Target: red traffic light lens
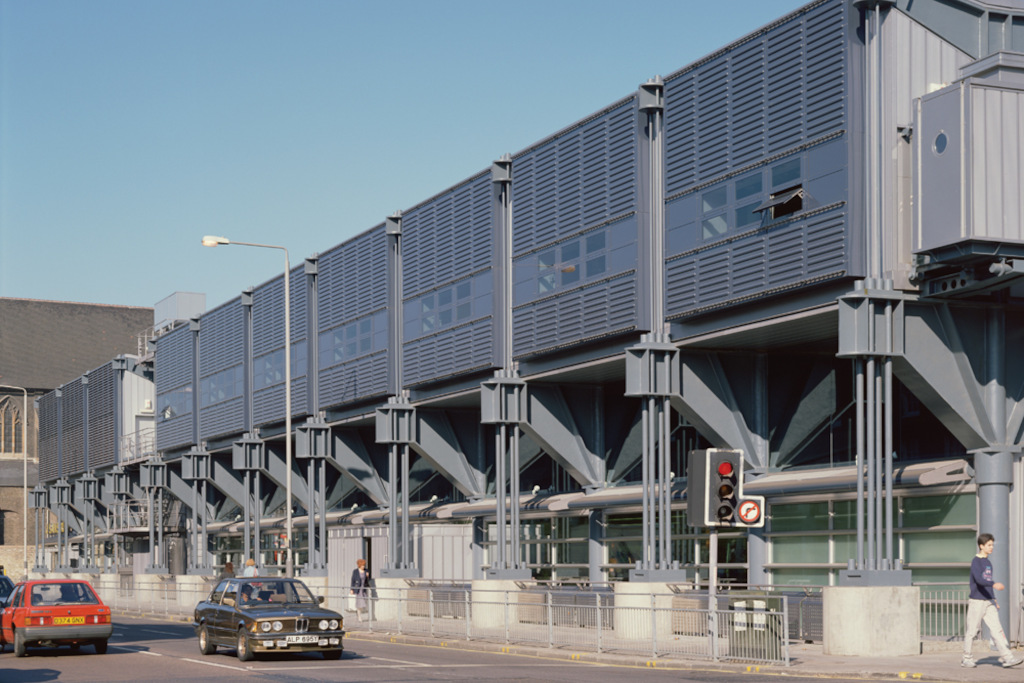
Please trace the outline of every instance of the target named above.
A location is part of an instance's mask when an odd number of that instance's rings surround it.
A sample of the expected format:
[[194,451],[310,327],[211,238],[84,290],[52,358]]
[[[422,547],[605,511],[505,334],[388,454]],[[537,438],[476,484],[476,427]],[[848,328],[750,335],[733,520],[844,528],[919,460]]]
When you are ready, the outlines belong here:
[[734,469],[732,463],[728,461],[723,461],[718,464],[717,471],[720,476],[724,477],[728,477],[733,475]]

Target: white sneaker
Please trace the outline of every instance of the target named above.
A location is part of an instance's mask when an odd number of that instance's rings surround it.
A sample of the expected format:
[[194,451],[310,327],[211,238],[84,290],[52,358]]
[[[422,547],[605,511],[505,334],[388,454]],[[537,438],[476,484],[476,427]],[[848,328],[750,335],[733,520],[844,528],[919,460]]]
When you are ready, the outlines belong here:
[[1024,662],[1024,659],[1011,655],[1010,657],[1002,660],[1001,659],[1003,668],[1008,668],[1019,665]]
[[961,667],[968,668],[974,668],[977,666],[976,661],[969,657],[963,657],[961,661]]

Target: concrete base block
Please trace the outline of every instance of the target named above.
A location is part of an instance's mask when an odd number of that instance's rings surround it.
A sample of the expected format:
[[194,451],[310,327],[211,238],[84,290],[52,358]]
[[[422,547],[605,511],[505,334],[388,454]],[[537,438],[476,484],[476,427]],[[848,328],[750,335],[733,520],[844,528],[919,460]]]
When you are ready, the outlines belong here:
[[382,621],[397,621],[399,616],[399,609],[404,607],[404,603],[409,585],[404,579],[398,578],[376,577],[374,581],[374,588],[373,592],[376,597],[374,604],[374,619]]
[[506,617],[509,624],[519,624],[519,596],[522,591],[519,586],[522,582],[498,579],[473,580],[471,584],[472,618],[472,626],[475,631],[485,631],[489,629],[504,629],[506,622]]
[[920,629],[920,592],[917,586],[832,586],[823,588],[823,651],[825,655],[879,657],[919,655],[921,650]]
[[216,581],[209,577],[193,575],[179,575],[175,577],[177,585],[177,598],[179,607],[191,611],[201,601],[207,598],[216,584]]
[[[648,582],[620,582],[614,584],[615,604],[616,611],[614,627],[615,637],[628,640],[650,640],[655,633],[672,634],[672,615],[670,611],[674,594],[666,583]],[[705,603],[701,608],[707,608]]]

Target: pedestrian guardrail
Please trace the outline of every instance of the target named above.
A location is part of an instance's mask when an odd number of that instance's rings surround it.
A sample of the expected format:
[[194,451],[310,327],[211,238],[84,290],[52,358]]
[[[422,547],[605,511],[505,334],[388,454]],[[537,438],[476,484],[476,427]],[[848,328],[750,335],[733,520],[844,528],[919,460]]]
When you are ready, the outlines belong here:
[[[325,596],[325,605],[345,614],[345,630],[386,633],[528,645],[604,653],[620,653],[657,658],[666,656],[788,665],[790,633],[789,596],[742,595],[719,596],[714,609],[709,609],[706,592],[696,590],[666,594],[574,590],[570,592],[532,586],[527,590],[485,590],[467,584],[446,586],[413,584],[405,588],[382,587],[370,588],[365,611],[347,612],[349,588],[345,586],[313,590]],[[107,605],[120,612],[191,617],[196,604],[208,596],[214,582],[136,584],[132,587],[94,583]]]

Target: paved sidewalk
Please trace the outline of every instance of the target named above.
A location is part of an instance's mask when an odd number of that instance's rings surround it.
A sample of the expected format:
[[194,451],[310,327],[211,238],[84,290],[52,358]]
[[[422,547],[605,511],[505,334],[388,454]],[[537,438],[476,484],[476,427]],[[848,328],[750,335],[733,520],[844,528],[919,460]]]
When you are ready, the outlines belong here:
[[[861,678],[877,680],[943,681],[989,683],[1024,680],[1024,664],[1008,669],[1002,668],[996,652],[989,652],[983,643],[976,641],[974,654],[979,666],[971,670],[960,667],[961,651],[958,643],[939,644],[940,649],[915,656],[901,657],[838,657],[825,655],[821,644],[790,644],[791,663],[789,667],[668,657],[652,660],[648,658],[612,653],[577,652],[570,649],[498,644],[481,641],[452,640],[408,635],[394,635],[381,632],[349,631],[346,636],[346,647],[357,651],[359,640],[368,640],[439,646],[456,649],[488,651],[585,662],[603,662],[616,665],[673,670],[712,670],[745,672],[784,676],[823,678]],[[1016,655],[1021,656],[1024,652],[1017,650]]]

